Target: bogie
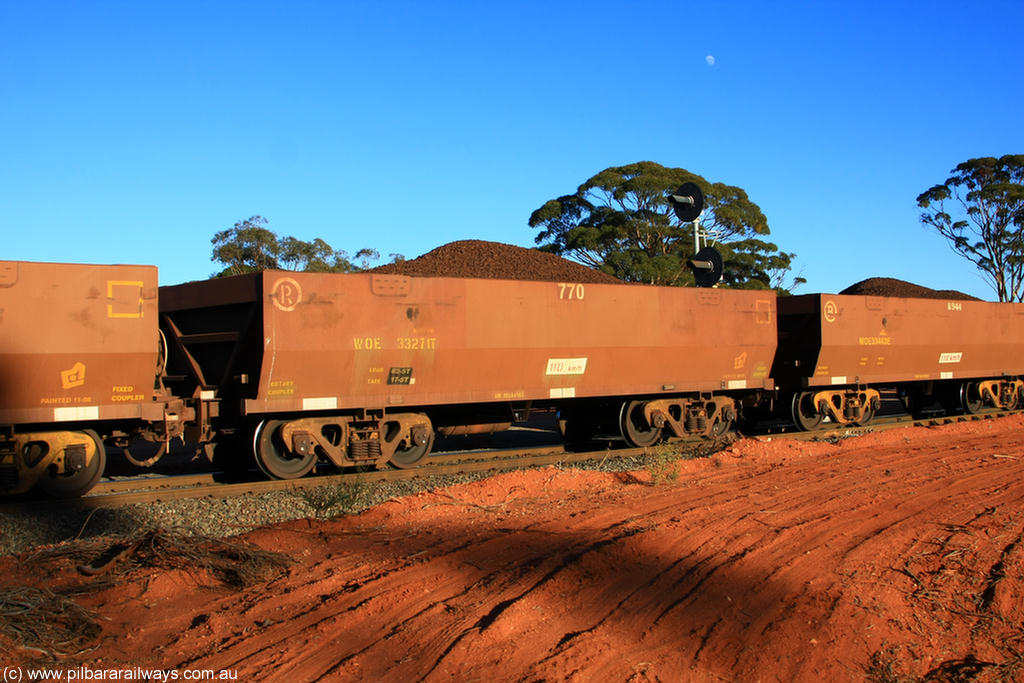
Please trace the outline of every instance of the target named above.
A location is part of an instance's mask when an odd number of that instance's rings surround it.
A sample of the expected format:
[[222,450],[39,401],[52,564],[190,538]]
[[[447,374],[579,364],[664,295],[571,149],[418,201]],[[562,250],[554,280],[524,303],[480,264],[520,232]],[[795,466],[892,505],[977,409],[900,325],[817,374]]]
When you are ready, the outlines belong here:
[[[1024,403],[1024,319],[1010,305],[833,295],[776,296],[769,292],[536,281],[411,277],[378,273],[337,274],[270,271],[160,288],[155,267],[6,263],[0,270],[0,304],[8,334],[0,347],[0,360],[9,374],[0,395],[0,493],[35,487],[57,495],[81,495],[102,475],[105,443],[123,448],[130,463],[151,465],[174,439],[193,444],[218,465],[257,467],[274,478],[296,478],[323,466],[415,467],[430,455],[435,438],[486,433],[507,427],[519,409],[559,410],[559,430],[568,448],[585,448],[596,438],[610,437],[644,449],[671,437],[721,437],[738,418],[784,416],[802,430],[871,424],[881,406],[880,392],[904,397],[908,411],[981,413],[1017,409]],[[45,351],[31,340],[42,309],[58,327]],[[83,319],[99,326],[80,330]]]

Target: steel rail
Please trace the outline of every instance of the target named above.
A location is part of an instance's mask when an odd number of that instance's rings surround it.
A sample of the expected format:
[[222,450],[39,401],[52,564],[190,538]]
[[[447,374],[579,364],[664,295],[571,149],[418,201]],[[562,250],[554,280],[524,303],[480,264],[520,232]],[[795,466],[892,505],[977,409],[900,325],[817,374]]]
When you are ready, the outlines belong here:
[[107,483],[107,487],[98,486],[90,493],[80,498],[60,500],[54,499],[22,501],[0,504],[0,512],[33,509],[117,507],[139,503],[150,503],[191,498],[227,498],[248,494],[259,494],[278,491],[294,491],[327,486],[407,480],[429,477],[493,471],[508,471],[531,466],[545,466],[551,464],[570,464],[614,457],[626,457],[644,454],[645,449],[635,448],[569,453],[560,447],[530,448],[489,452],[490,457],[484,458],[484,453],[474,452],[468,457],[457,458],[448,453],[440,458],[459,461],[446,463],[428,463],[414,469],[340,473],[287,480],[263,480],[228,483],[216,482],[213,474],[168,476]]
[[[247,494],[259,494],[278,491],[296,491],[327,486],[372,483],[484,472],[498,472],[551,465],[568,465],[612,459],[643,456],[659,446],[644,448],[613,448],[609,446],[602,449],[583,452],[566,452],[562,446],[522,447],[499,450],[480,450],[440,453],[427,458],[428,462],[413,469],[326,474],[289,480],[261,480],[226,483],[217,479],[217,473],[153,476],[101,482],[88,494],[80,498],[61,500],[31,500],[0,503],[0,512],[53,509],[70,507],[99,508],[194,498],[224,499]],[[740,437],[814,441],[834,441],[887,430],[917,426],[926,427],[1004,417],[1017,414],[1013,411],[994,411],[985,413],[929,417],[915,420],[906,415],[876,417],[868,426],[832,427],[807,431],[794,430],[772,433],[735,434]],[[711,445],[715,443],[704,439],[687,439],[667,443],[671,445]]]

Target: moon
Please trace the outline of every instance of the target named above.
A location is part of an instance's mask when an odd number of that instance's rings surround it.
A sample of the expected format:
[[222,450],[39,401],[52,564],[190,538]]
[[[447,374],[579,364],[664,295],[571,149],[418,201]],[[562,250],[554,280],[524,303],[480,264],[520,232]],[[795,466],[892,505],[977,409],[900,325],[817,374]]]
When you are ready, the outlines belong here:
[[714,56],[712,55],[708,55],[704,58],[709,67],[710,66],[714,66],[716,61]]

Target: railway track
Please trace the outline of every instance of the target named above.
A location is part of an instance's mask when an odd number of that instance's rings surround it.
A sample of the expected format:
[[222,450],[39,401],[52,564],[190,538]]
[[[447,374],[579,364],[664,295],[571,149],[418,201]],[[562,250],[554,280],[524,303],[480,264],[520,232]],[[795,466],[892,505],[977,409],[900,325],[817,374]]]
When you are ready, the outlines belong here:
[[[69,500],[38,499],[11,501],[0,504],[0,512],[32,509],[41,511],[50,508],[103,508],[190,498],[222,498],[279,491],[294,491],[334,485],[362,484],[484,472],[500,472],[524,468],[599,462],[610,459],[640,457],[650,452],[650,448],[611,447],[612,441],[606,441],[598,449],[581,452],[568,452],[560,445],[517,447],[489,450],[452,451],[429,456],[424,464],[414,469],[323,474],[291,480],[265,480],[255,471],[229,482],[222,473],[145,476],[101,481],[87,496]],[[846,439],[873,432],[913,426],[935,426],[975,420],[995,419],[1014,413],[1003,411],[968,415],[939,416],[915,420],[907,415],[878,416],[870,425],[845,428],[827,428],[811,431],[777,430],[782,428],[769,425],[749,435],[753,438],[816,441]],[[706,440],[673,441],[676,445],[714,452],[714,443]]]
[[[0,511],[19,509],[74,506],[87,508],[110,507],[200,497],[221,498],[278,491],[291,491],[343,484],[360,484],[493,471],[508,471],[525,467],[586,462],[612,457],[617,458],[642,455],[645,449],[629,448],[572,453],[559,446],[444,453],[430,457],[426,463],[414,469],[323,474],[291,480],[264,480],[224,481],[221,473],[130,478],[112,481],[102,481],[86,496],[69,500],[27,500],[0,504]],[[249,474],[253,477],[261,476],[254,471]]]

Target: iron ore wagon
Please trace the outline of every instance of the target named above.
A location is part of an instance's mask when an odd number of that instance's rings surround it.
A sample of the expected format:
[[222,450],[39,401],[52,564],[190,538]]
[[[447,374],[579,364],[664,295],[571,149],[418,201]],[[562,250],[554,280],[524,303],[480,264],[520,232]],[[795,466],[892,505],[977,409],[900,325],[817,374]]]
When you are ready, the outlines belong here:
[[114,439],[126,446],[130,434],[164,442],[179,433],[189,418],[182,403],[160,387],[162,353],[158,333],[158,287],[156,266],[90,265],[4,261],[0,263],[0,489],[7,493],[25,492],[35,486],[55,496],[77,496],[91,488],[102,475],[106,461],[104,438]]
[[340,467],[359,464],[413,466],[430,450],[434,437],[507,428],[520,410],[543,407],[563,410],[562,428],[568,439],[612,422],[628,442],[637,445],[653,444],[666,429],[676,434],[710,434],[724,432],[737,415],[739,397],[773,388],[769,373],[776,346],[774,293],[554,282],[415,277],[374,274],[325,274],[267,271],[262,273],[161,288],[160,307],[170,350],[166,382],[178,396],[207,397],[218,404],[215,410],[197,408],[195,414],[217,416],[198,430],[205,435],[234,429],[242,442],[251,443],[258,465],[272,476],[286,478],[305,475],[320,457]]
[[779,349],[772,372],[798,427],[813,430],[827,420],[835,424],[866,424],[879,408],[881,390],[895,392],[913,414],[937,406],[948,412],[975,413],[990,409],[1011,410],[1024,403],[1024,304],[936,299],[814,294],[779,298]]

